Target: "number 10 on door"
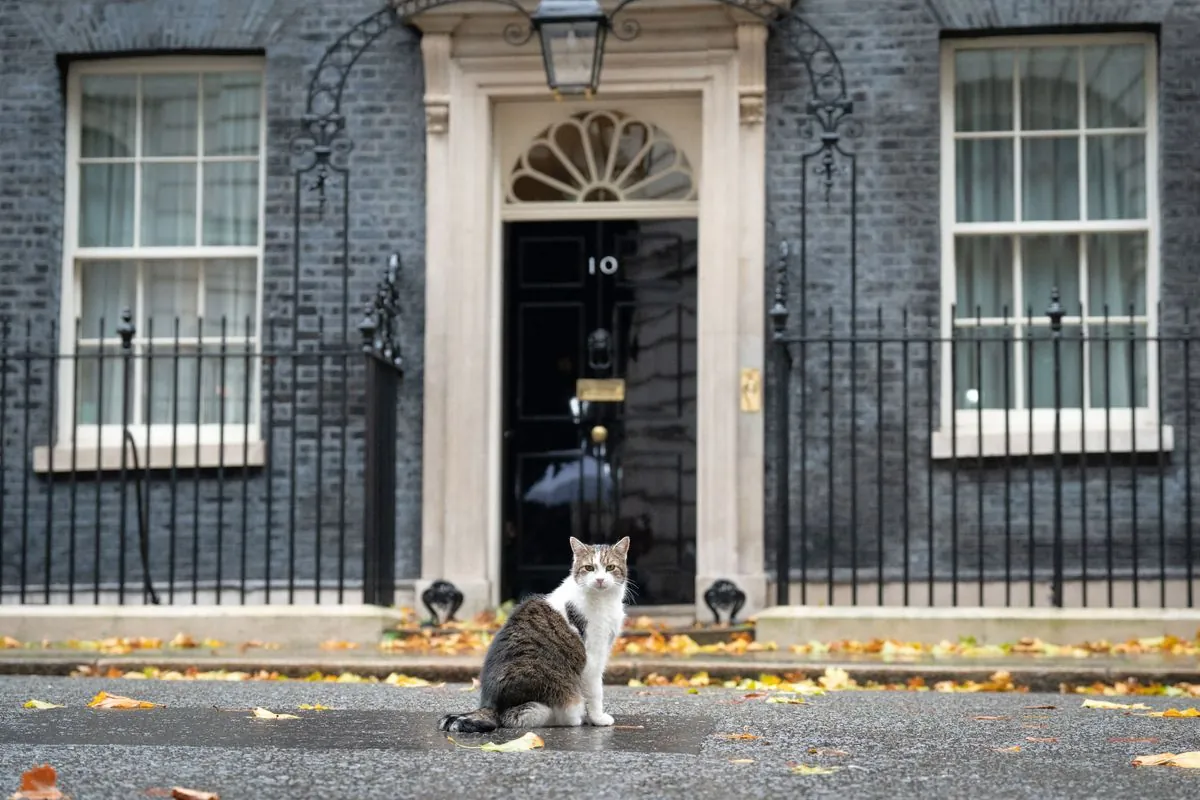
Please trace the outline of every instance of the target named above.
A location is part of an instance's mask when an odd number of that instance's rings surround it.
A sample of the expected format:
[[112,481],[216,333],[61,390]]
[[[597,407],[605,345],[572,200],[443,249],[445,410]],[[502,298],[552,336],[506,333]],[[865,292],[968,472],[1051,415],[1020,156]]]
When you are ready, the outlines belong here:
[[595,275],[598,267],[600,272],[605,275],[612,275],[616,273],[619,267],[617,259],[612,256],[605,256],[599,260],[598,266],[595,257],[589,257],[589,275]]

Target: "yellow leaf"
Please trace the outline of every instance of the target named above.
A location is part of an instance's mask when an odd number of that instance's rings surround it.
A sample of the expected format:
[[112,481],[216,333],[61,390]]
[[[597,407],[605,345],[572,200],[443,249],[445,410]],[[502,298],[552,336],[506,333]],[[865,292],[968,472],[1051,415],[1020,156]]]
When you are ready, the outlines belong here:
[[544,739],[532,732],[528,732],[521,737],[501,744],[496,744],[490,741],[478,746],[464,745],[447,735],[447,740],[459,747],[467,749],[477,749],[490,752],[514,752],[527,751],[544,747]]
[[66,706],[50,703],[46,701],[32,699],[23,704],[25,709],[43,709],[63,708]]
[[687,694],[699,694],[699,689],[694,687],[687,689]]
[[1010,747],[1004,748],[993,748],[998,752],[1020,752],[1021,749],[1019,745],[1015,745]]
[[277,714],[261,707],[255,707],[253,710],[253,717],[259,719],[299,719],[298,716],[290,714]]
[[396,673],[391,673],[384,681],[384,683],[400,687],[411,688],[427,687],[431,686],[430,682],[424,679],[419,678]]
[[801,697],[793,695],[774,695],[767,698],[765,702],[777,704],[806,704],[806,701]]
[[121,709],[119,710],[153,708],[160,704],[137,700],[118,695],[111,695],[104,691],[100,691],[88,704],[88,707],[103,709]]
[[737,759],[729,759],[729,763],[736,764],[749,764],[754,763],[754,759],[744,758]]
[[330,708],[326,706],[319,704],[300,704],[298,708],[301,710],[320,711],[326,710],[330,710]]
[[1143,714],[1137,716],[1176,718],[1195,718],[1200,717],[1200,708],[1193,707],[1182,710],[1171,708],[1161,712],[1150,712]]
[[473,677],[472,680],[471,685],[467,687],[463,687],[460,691],[477,691],[480,687],[480,682],[477,677]]
[[791,773],[801,775],[825,775],[832,774],[837,771],[841,767],[826,767],[811,765],[795,764],[791,766]]
[[0,649],[13,649],[22,647],[22,643],[18,640],[10,636],[6,636],[0,637]]
[[1100,700],[1095,700],[1090,698],[1084,700],[1081,707],[1088,708],[1119,710],[1149,710],[1150,706],[1141,703],[1129,704],[1123,704]]

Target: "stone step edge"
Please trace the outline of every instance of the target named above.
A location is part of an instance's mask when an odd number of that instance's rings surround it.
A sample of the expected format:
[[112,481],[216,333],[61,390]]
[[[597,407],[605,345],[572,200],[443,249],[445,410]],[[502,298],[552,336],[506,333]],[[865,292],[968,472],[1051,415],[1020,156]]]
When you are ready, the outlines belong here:
[[[612,660],[605,675],[605,684],[620,685],[655,674],[671,678],[680,673],[688,677],[704,671],[713,679],[758,678],[760,674],[782,675],[793,672],[815,679],[828,668],[841,669],[861,685],[871,682],[894,684],[921,677],[929,687],[938,681],[987,682],[996,671],[1008,671],[1014,684],[1032,691],[1058,692],[1062,683],[1077,685],[1135,680],[1141,684],[1200,683],[1200,662],[1188,666],[1141,665],[1134,660],[1119,664],[1005,664],[996,662],[944,664],[871,664],[841,662],[674,659],[623,659]],[[468,682],[479,674],[483,657],[419,657],[400,659],[225,658],[217,657],[202,659],[131,657],[77,658],[59,656],[0,658],[0,675],[64,676],[86,665],[102,673],[114,668],[123,672],[154,668],[183,671],[194,666],[203,671],[274,671],[292,678],[302,678],[316,671],[333,676],[346,672],[367,677],[383,678],[394,672],[435,682]]]

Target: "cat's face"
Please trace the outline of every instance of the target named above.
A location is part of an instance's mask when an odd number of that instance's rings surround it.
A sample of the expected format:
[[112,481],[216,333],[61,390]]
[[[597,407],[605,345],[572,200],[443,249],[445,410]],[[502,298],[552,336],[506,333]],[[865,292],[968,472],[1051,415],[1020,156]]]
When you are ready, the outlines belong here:
[[630,542],[629,537],[625,537],[613,545],[586,545],[572,536],[570,542],[573,554],[572,575],[576,583],[586,590],[602,592],[623,591],[627,576],[627,555]]

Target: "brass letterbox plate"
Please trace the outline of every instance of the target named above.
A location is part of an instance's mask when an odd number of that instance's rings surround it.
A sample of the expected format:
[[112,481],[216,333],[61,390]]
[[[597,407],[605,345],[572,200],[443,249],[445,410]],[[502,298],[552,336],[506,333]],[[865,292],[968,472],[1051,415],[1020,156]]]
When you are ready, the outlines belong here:
[[623,402],[625,398],[625,379],[615,379],[577,379],[576,394],[580,401],[597,402]]

